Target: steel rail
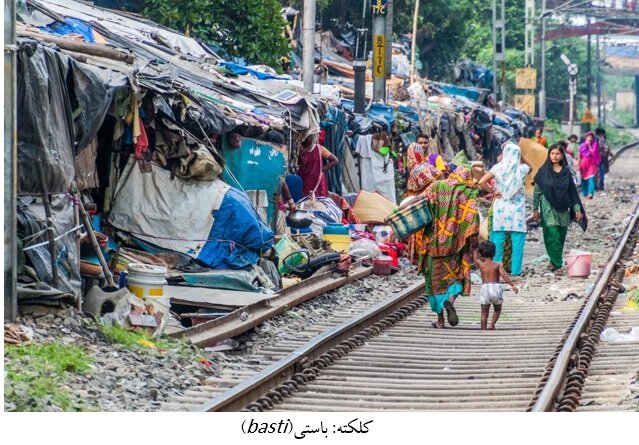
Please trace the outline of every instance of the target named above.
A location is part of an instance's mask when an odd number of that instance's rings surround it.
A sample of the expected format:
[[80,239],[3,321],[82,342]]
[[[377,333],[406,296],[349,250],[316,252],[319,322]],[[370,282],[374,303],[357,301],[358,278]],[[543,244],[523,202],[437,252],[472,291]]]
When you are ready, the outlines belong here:
[[270,319],[286,311],[286,310],[325,293],[368,276],[372,273],[372,267],[364,267],[356,263],[356,267],[350,271],[348,276],[333,279],[333,272],[328,272],[307,279],[282,291],[279,295],[239,308],[224,316],[186,329],[169,335],[169,336],[186,339],[195,345],[203,347],[213,345],[222,340],[236,336],[243,333],[265,321]]
[[425,285],[422,281],[412,285],[402,291],[394,297],[380,303],[354,318],[346,321],[325,332],[262,371],[250,379],[236,386],[198,407],[195,411],[205,412],[222,411],[239,411],[262,396],[266,394],[274,387],[290,379],[294,374],[303,370],[305,364],[320,356],[345,340],[357,334],[363,329],[376,323],[397,310],[417,299],[423,294]]
[[637,140],[626,145],[617,150],[613,156],[613,157],[610,162],[611,166],[626,150],[639,146],[639,140]]
[[612,276],[627,242],[639,219],[639,202],[635,207],[631,219],[622,236],[619,240],[603,272],[599,276],[594,289],[591,293],[585,306],[574,327],[570,333],[558,355],[549,378],[531,410],[533,412],[541,412],[552,411],[555,406],[555,400],[563,384],[571,356],[581,335],[586,329],[600,299],[604,292],[609,280]]

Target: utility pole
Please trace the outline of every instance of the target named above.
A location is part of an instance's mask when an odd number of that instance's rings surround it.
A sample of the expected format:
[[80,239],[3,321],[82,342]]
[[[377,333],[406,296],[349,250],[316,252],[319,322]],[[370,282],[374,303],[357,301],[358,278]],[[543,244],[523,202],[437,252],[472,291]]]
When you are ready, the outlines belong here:
[[357,28],[357,38],[356,42],[354,60],[353,60],[355,96],[354,113],[359,114],[364,114],[366,105],[365,90],[366,77],[367,59],[368,49],[367,51],[368,32],[368,28]]
[[314,91],[314,73],[315,61],[314,57],[315,53],[315,30],[316,8],[316,0],[304,0],[303,7],[303,21],[302,25],[303,35],[303,80],[305,90],[312,94]]
[[393,0],[388,0],[387,10],[386,29],[386,78],[391,80],[392,72],[392,54],[393,32],[394,5]]
[[525,58],[524,67],[530,67],[534,66],[534,20],[535,0],[525,0]]
[[546,0],[542,0],[541,23],[541,82],[539,96],[539,116],[542,120],[546,118],[546,82],[545,59],[545,43],[546,19],[547,15],[546,8]]
[[386,102],[386,19],[388,0],[371,0],[371,6],[373,18],[373,73],[373,102]]
[[[500,99],[505,100],[505,87],[504,89],[505,80],[505,0],[492,0],[493,36],[493,91]],[[500,71],[497,75],[498,63]]]
[[599,34],[597,34],[596,39],[596,50],[597,72],[596,71],[597,79],[597,121],[600,122],[602,121],[602,103],[601,105],[602,97],[602,81],[601,70],[600,49],[600,43]]
[[4,318],[8,321],[14,321],[17,316],[17,294],[16,290],[17,276],[17,266],[16,201],[17,185],[16,172],[17,168],[16,123],[16,32],[15,22],[16,18],[16,0],[4,0],[4,65],[5,69],[4,84],[4,235]]
[[639,75],[636,75],[634,79],[635,89],[635,128],[639,128]]
[[[587,98],[587,112],[591,112],[589,111],[592,110],[592,37],[590,33],[590,17],[588,17],[588,49],[587,47],[588,60],[586,63],[588,64],[587,87],[586,91],[588,95]],[[590,131],[590,122],[586,122],[586,128]]]
[[410,81],[411,85],[414,81],[415,77],[415,69],[416,47],[417,20],[419,14],[420,0],[415,0],[415,5],[413,21],[412,34],[411,57],[411,62]]

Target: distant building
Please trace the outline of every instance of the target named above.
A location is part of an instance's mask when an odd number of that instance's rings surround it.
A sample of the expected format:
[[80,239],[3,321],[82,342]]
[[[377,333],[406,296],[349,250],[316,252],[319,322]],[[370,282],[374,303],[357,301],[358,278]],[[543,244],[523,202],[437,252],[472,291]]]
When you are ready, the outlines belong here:
[[616,92],[615,97],[615,106],[616,110],[621,111],[625,111],[634,112],[636,105],[636,95],[634,90],[628,89],[621,89]]

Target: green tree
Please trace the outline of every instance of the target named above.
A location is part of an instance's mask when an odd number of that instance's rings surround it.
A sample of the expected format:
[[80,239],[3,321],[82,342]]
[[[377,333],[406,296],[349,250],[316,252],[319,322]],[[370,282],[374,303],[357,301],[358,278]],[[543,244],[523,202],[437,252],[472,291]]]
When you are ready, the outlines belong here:
[[286,23],[280,12],[282,6],[278,0],[192,0],[186,1],[164,0],[144,0],[144,15],[167,27],[179,30],[187,35],[200,39],[206,43],[221,47],[231,56],[242,57],[251,63],[266,64],[275,67],[279,66],[280,58],[287,55],[289,51],[288,40],[283,36]]

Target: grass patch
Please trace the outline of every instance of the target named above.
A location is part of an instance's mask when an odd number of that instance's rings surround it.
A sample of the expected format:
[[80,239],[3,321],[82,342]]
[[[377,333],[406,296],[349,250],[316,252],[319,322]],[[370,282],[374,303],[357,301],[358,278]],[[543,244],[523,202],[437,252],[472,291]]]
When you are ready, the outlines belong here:
[[15,411],[44,411],[49,410],[51,406],[56,410],[69,411],[78,411],[91,410],[88,406],[77,400],[64,388],[65,382],[69,374],[88,372],[91,368],[92,360],[84,348],[74,345],[64,345],[52,343],[35,344],[11,346],[5,345],[5,379],[4,383],[5,399],[5,406],[8,402],[15,406]]
[[159,338],[153,339],[146,331],[131,331],[119,326],[112,326],[100,325],[100,330],[107,340],[122,345],[128,349],[151,352],[159,350],[170,350],[175,352],[181,356],[187,356],[192,346],[185,342],[171,338]]

